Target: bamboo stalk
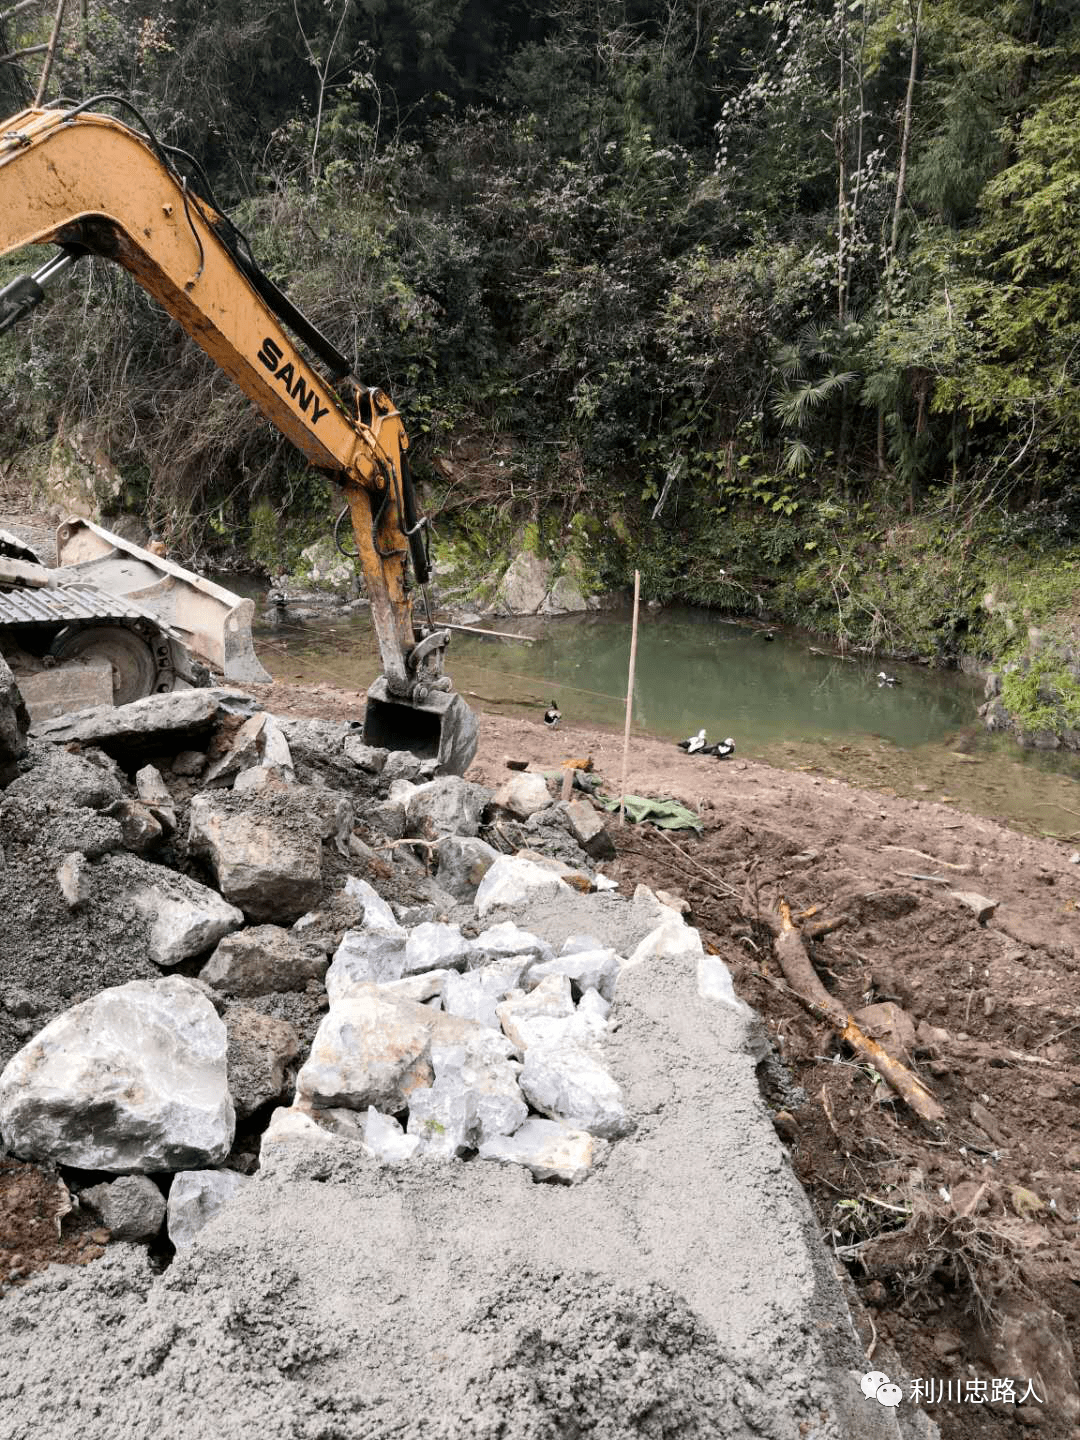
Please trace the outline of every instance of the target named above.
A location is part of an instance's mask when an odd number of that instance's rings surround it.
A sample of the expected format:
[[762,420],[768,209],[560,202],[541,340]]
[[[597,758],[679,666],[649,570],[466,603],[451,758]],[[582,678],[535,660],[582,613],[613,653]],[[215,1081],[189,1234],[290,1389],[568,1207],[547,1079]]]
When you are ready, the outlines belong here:
[[640,571],[634,570],[634,596],[631,643],[627,692],[620,791],[620,826],[625,827],[626,776],[627,772],[636,658],[640,585]]
[[468,626],[438,621],[438,628],[463,633],[475,634],[517,641],[528,644],[535,644],[536,637],[504,632],[473,626]]

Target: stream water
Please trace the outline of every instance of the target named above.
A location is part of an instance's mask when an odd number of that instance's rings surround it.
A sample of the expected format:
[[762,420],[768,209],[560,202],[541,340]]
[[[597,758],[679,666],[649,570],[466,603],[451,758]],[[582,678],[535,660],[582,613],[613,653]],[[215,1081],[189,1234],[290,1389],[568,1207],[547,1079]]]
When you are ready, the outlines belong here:
[[[976,715],[982,684],[956,672],[826,655],[812,637],[776,630],[770,643],[761,629],[727,621],[711,612],[672,607],[641,613],[632,720],[634,731],[676,741],[705,727],[710,742],[733,736],[739,754],[789,768],[809,769],[887,792],[943,800],[1036,833],[1080,836],[1080,760],[1073,756],[1022,751],[1012,739],[987,735]],[[546,619],[530,617],[493,622],[498,628],[525,637],[518,642],[454,633],[446,664],[457,688],[476,709],[537,715],[554,699],[569,724],[622,729],[630,640],[629,613],[611,611]],[[274,678],[363,690],[381,669],[368,616],[361,613],[300,622],[288,617],[278,626],[256,625],[256,649]],[[884,669],[900,683],[880,685],[877,672]]]

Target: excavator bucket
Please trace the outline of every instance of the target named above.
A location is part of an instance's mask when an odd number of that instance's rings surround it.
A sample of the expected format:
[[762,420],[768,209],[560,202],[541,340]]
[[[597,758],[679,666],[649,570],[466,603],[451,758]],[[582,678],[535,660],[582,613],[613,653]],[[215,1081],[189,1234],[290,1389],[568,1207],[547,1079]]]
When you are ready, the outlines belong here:
[[391,695],[385,677],[379,677],[368,690],[363,734],[365,743],[391,750],[408,750],[422,759],[437,758],[443,774],[463,775],[475,755],[477,747],[477,722],[474,714],[459,694],[451,692],[431,692],[423,703],[415,704]]
[[72,577],[137,603],[180,637],[193,654],[232,681],[269,682],[271,677],[255,656],[251,631],[255,603],[140,547],[83,518],[70,518],[57,529],[57,563]]

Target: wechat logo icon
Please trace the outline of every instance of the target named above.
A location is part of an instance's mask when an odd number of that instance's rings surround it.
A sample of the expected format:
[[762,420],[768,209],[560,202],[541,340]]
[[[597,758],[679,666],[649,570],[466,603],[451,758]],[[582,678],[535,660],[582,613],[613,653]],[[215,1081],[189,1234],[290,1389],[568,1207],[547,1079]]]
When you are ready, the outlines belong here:
[[861,1388],[865,1397],[877,1400],[879,1404],[888,1408],[894,1408],[900,1404],[902,1397],[902,1391],[899,1385],[894,1384],[884,1372],[872,1371],[865,1374],[861,1380]]

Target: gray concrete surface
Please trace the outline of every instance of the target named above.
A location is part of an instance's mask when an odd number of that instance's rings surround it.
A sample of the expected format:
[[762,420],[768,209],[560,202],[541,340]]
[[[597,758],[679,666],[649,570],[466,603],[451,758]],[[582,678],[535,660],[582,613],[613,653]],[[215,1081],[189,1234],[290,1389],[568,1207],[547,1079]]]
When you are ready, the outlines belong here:
[[813,1440],[932,1435],[921,1416],[898,1417],[860,1394],[863,1357],[824,1245],[759,1096],[744,1019],[698,996],[691,964],[661,960],[621,976],[605,1054],[638,1124],[634,1134],[614,1144],[595,1173],[577,1187],[533,1183],[527,1172],[493,1163],[423,1161],[398,1170],[380,1167],[348,1143],[280,1144],[277,1157],[159,1278],[137,1247],[115,1246],[97,1266],[55,1269],[0,1301],[0,1438],[79,1436],[81,1440],[199,1440],[256,1435],[272,1440],[560,1440],[566,1436]]

